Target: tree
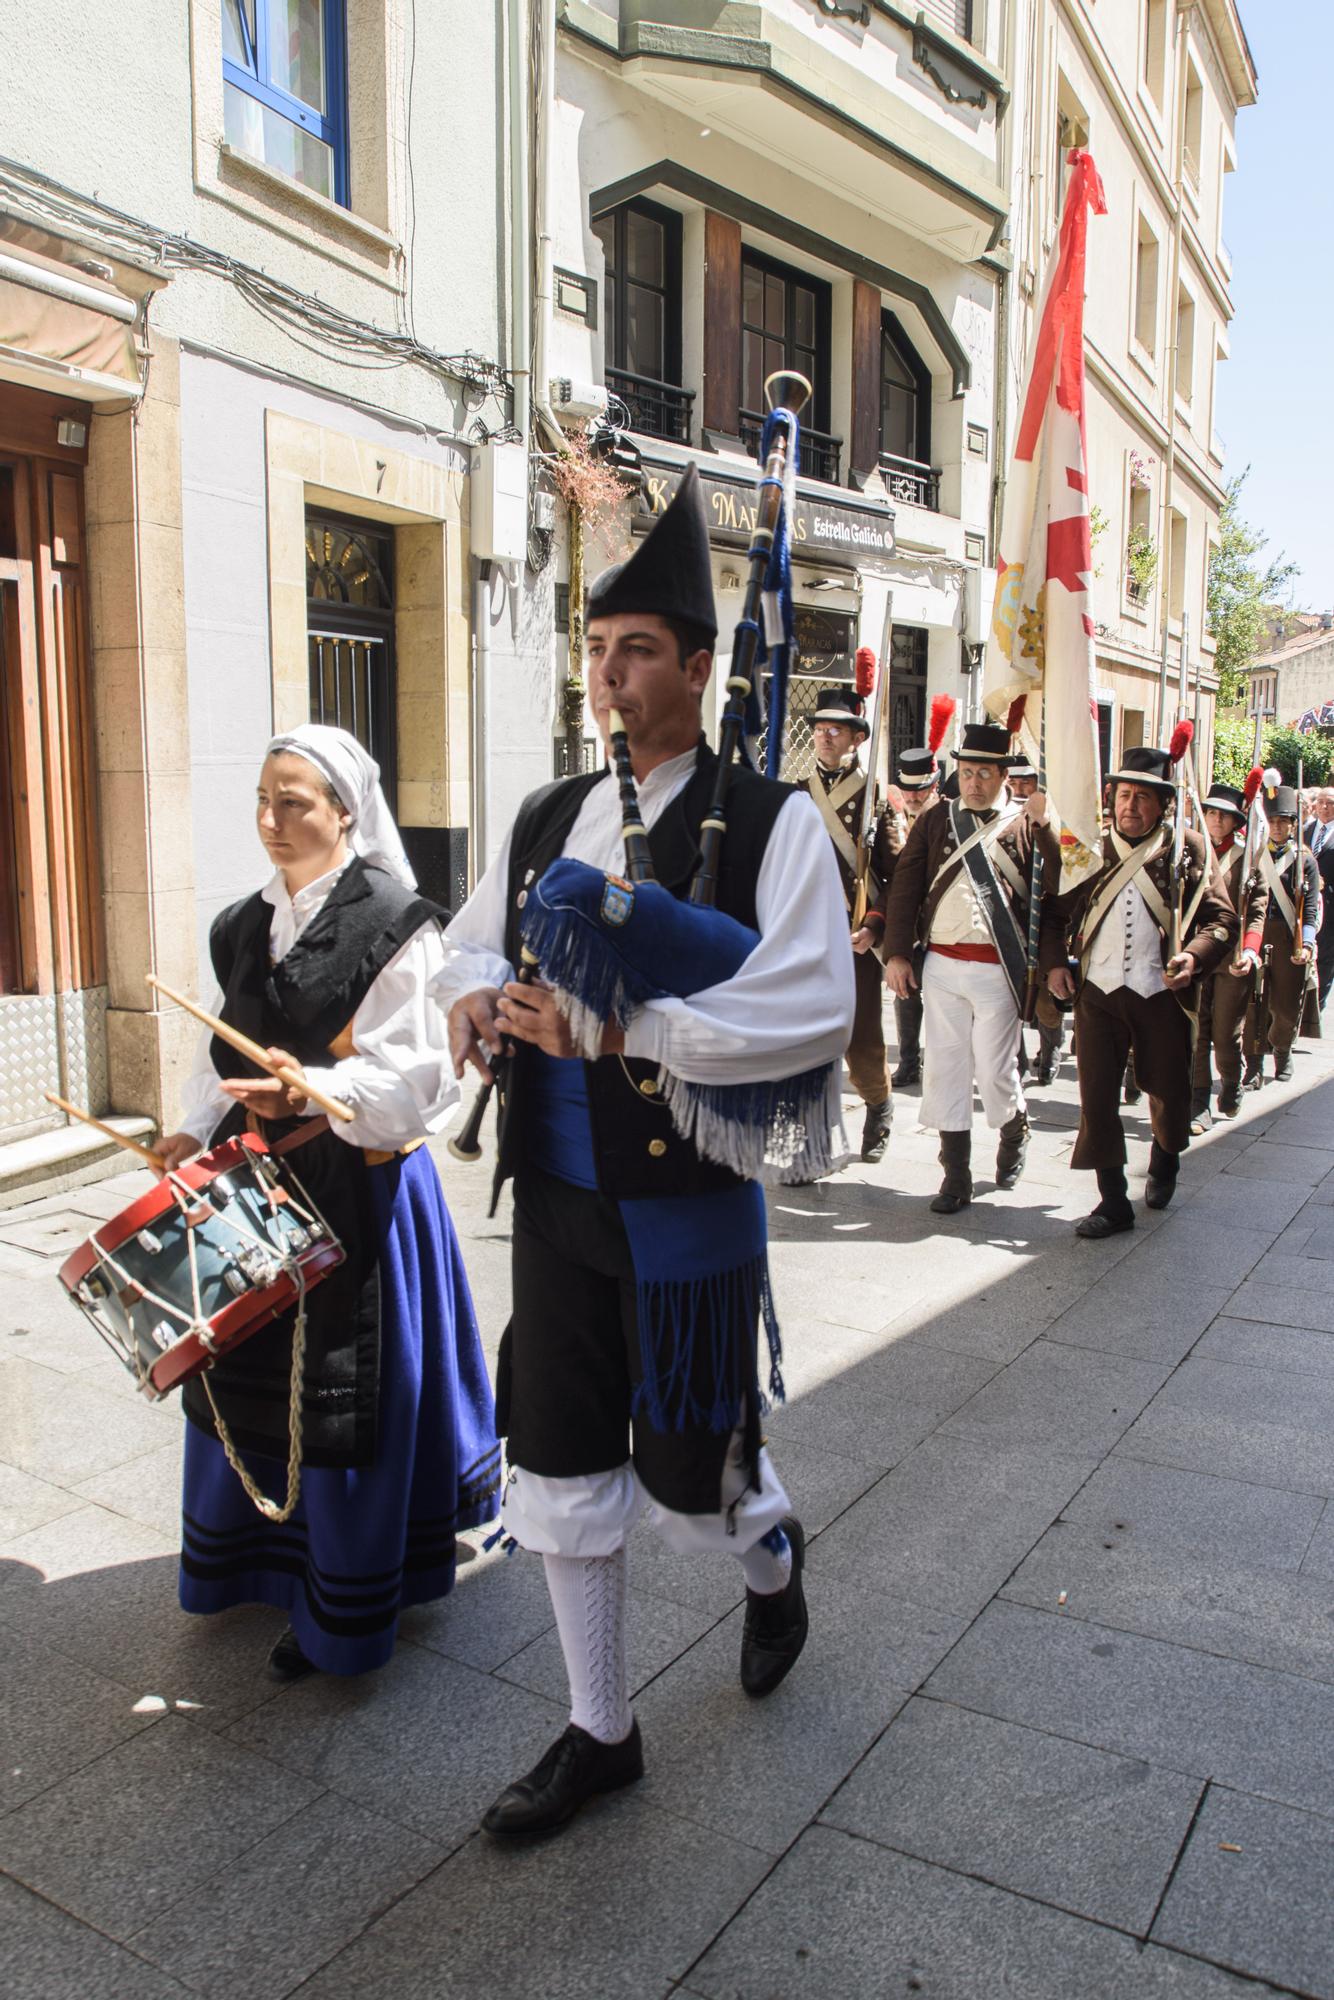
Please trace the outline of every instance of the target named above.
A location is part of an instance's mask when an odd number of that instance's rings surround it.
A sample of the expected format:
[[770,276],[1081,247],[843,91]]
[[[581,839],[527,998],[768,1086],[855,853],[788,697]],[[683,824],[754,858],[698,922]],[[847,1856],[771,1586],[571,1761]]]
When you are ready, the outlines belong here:
[[1254,725],[1252,718],[1219,715],[1215,723],[1213,780],[1242,788],[1253,763]]
[[1331,779],[1331,765],[1334,760],[1334,741],[1325,733],[1314,731],[1304,736],[1292,727],[1275,727],[1266,732],[1262,746],[1264,762],[1276,766],[1281,772],[1285,782],[1295,784],[1297,780],[1299,759],[1302,763],[1304,784],[1308,787],[1328,784]]
[[1270,605],[1287,591],[1300,570],[1281,555],[1262,565],[1262,556],[1268,537],[1251,527],[1241,515],[1239,501],[1249,467],[1227,482],[1227,497],[1219,518],[1219,538],[1211,553],[1207,581],[1206,606],[1207,624],[1215,639],[1215,663],[1219,676],[1218,707],[1223,708],[1240,701],[1244,697],[1246,669],[1260,649]]

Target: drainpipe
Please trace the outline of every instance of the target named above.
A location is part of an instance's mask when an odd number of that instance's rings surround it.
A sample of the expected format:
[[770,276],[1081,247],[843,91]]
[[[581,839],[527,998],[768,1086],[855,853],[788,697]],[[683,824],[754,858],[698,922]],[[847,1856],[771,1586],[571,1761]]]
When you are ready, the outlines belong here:
[[471,707],[472,730],[471,750],[473,811],[475,827],[469,871],[473,887],[487,865],[487,835],[490,815],[489,716],[489,697],[491,681],[490,648],[490,588],[493,563],[485,558],[476,562],[472,609],[473,637]]
[[540,74],[534,94],[535,136],[536,323],[534,343],[532,405],[546,431],[549,442],[563,447],[563,433],[549,402],[549,340],[552,305],[551,170],[551,129],[554,122],[557,0],[534,0],[541,21]]
[[1174,187],[1175,209],[1171,272],[1168,303],[1171,338],[1167,351],[1168,371],[1168,432],[1160,513],[1159,558],[1161,621],[1157,732],[1160,747],[1165,747],[1168,739],[1167,704],[1171,584],[1168,537],[1176,453],[1176,395],[1178,368],[1178,293],[1184,218],[1184,124],[1185,34],[1188,20],[1194,9],[1192,0],[1178,0],[1175,41],[1174,103],[1173,107],[1175,164]]
[[531,301],[530,187],[531,161],[529,117],[528,30],[526,0],[508,0],[509,148],[510,188],[510,270],[511,292],[510,335],[511,374],[514,386],[513,421],[525,444],[528,438],[531,383],[532,306]]

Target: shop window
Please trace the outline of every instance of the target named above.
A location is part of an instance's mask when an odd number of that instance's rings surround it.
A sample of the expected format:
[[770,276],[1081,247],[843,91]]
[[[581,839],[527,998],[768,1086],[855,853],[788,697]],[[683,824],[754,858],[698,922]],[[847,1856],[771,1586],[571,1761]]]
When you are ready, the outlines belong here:
[[626,404],[631,431],[689,444],[693,392],[681,388],[681,216],[674,211],[648,202],[633,202],[597,218],[591,226],[604,251],[604,352],[607,387]]
[[757,451],[765,409],[763,385],[768,376],[781,368],[797,371],[811,382],[814,394],[802,425],[800,470],[810,477],[837,482],[842,440],[829,435],[830,330],[831,300],[828,284],[746,249],[742,253],[742,408],[739,413],[740,436],[749,450]]
[[394,648],[393,533],[379,524],[359,522],[330,514],[309,512],[306,521],[307,614],[310,720],[343,728],[357,738],[380,765],[382,785],[392,810],[395,801],[397,720]]
[[890,673],[888,695],[890,706],[886,720],[889,738],[889,771],[894,779],[902,750],[926,746],[926,701],[929,635],[926,629],[896,625],[892,628]]
[[892,499],[936,510],[939,502],[939,472],[930,465],[931,376],[894,314],[882,314],[880,398],[881,471]]
[[[856,642],[856,619],[850,614],[799,603],[794,610],[797,657],[789,683],[786,732],[782,773],[771,773],[789,782],[802,782],[815,770],[814,740],[811,718],[818,704],[818,692],[823,686],[851,680]],[[767,709],[769,676],[764,676],[764,697]],[[767,731],[761,738],[762,749],[767,750]]]
[[346,33],[344,0],[221,0],[225,140],[237,152],[261,162],[343,206],[349,203],[346,109]]

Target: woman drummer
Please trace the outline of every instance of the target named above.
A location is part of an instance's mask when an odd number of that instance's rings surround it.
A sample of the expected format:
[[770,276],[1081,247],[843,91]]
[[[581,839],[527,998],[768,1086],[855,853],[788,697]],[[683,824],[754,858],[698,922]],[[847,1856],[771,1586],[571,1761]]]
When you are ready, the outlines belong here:
[[[266,887],[220,914],[210,935],[221,1017],[355,1113],[349,1124],[311,1115],[315,1108],[216,1038],[205,1043],[187,1090],[182,1128],[154,1148],[165,1170],[246,1128],[263,1133],[346,1250],[346,1261],[307,1294],[300,1395],[292,1396],[293,1310],[187,1385],[180,1603],[198,1614],[256,1601],[285,1609],[291,1621],[269,1656],[276,1677],[366,1672],[390,1658],[401,1609],[446,1595],[454,1581],[457,1531],[493,1518],[500,1476],[493,1405],[461,1257],[433,1162],[421,1142],[442,1128],[459,1093],[446,1047],[444,1013],[428,997],[443,957],[436,906],[422,899],[368,753],[346,731],[309,724],[270,742],[259,778],[257,828],[276,872]],[[289,1462],[300,1462],[299,1497],[289,1515]]]

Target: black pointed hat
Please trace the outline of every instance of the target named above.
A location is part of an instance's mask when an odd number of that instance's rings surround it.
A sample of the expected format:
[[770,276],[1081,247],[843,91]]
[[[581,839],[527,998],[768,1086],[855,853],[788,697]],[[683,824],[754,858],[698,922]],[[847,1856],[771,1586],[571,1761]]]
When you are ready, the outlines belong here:
[[629,558],[601,573],[588,591],[586,620],[622,614],[649,614],[688,621],[716,640],[718,627],[713,591],[707,520],[697,467],[689,464],[670,504]]

